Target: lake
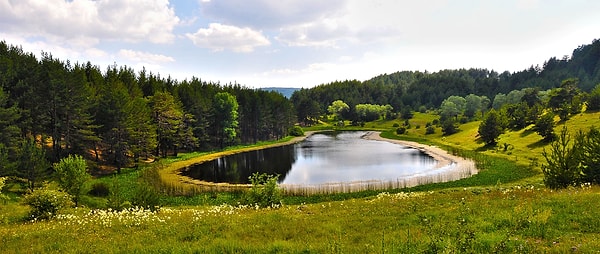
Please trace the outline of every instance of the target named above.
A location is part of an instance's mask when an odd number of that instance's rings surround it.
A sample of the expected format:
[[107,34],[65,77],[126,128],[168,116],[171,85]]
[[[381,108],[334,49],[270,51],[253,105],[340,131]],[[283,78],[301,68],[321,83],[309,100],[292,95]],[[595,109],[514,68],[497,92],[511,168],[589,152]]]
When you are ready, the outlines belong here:
[[217,183],[249,183],[248,178],[255,172],[262,172],[270,174],[279,174],[279,184],[304,185],[365,181],[393,181],[414,176],[426,174],[430,171],[435,171],[437,163],[433,158],[419,150],[383,141],[368,140],[361,138],[369,132],[363,131],[354,131],[350,132],[327,132],[314,134],[298,144],[277,147],[231,155],[200,164],[194,165],[182,170],[182,174],[200,180]]

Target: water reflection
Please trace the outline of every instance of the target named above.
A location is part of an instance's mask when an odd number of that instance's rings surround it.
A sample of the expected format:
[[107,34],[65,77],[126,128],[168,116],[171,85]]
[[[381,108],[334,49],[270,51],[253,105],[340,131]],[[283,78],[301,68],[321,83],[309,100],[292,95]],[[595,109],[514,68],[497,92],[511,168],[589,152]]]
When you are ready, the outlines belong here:
[[184,171],[183,174],[194,178],[212,182],[248,183],[248,177],[255,172],[261,172],[280,175],[280,183],[289,184],[318,184],[334,182],[344,182],[374,180],[391,180],[423,173],[435,168],[436,160],[418,150],[382,141],[366,140],[361,138],[367,132],[332,132],[328,133],[314,134],[303,142],[293,145],[271,148],[228,156],[193,166]]

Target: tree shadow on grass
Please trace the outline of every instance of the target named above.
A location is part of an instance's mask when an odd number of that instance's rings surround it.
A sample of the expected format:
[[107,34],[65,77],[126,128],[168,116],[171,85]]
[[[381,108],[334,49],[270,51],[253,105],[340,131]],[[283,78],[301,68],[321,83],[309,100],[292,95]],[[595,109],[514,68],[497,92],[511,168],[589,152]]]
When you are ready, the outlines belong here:
[[530,128],[525,130],[520,134],[520,137],[525,137],[534,133],[535,133],[534,129],[533,131],[532,128]]
[[551,143],[552,142],[544,139],[540,139],[542,140],[538,140],[538,141],[527,145],[528,148],[533,149],[545,146]]
[[[475,149],[475,151],[480,152],[481,152],[492,150],[496,150],[497,147],[495,146],[498,144],[484,144],[484,145]],[[477,142],[478,144],[480,143],[484,143],[482,140],[481,142]]]

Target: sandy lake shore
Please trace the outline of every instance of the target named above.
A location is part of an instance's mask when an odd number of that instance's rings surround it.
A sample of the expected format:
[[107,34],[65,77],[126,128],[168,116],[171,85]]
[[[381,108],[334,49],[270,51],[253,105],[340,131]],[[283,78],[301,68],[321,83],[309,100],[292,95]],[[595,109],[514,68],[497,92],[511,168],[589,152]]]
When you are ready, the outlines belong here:
[[365,139],[383,141],[385,141],[397,144],[414,148],[419,150],[429,155],[438,162],[436,168],[441,168],[448,167],[454,164],[455,165],[452,170],[459,170],[463,171],[468,168],[472,175],[478,172],[473,161],[460,157],[450,154],[446,151],[440,148],[439,147],[421,144],[416,142],[400,140],[390,139],[384,138],[380,136],[380,132],[373,131],[368,133],[364,137]]

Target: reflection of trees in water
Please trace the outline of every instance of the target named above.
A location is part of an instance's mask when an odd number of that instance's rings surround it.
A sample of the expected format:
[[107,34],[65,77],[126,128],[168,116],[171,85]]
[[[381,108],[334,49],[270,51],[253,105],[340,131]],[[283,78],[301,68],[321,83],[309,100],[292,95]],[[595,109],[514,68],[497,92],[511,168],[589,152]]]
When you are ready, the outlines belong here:
[[[366,132],[338,133],[331,132],[326,134],[315,134],[299,144],[271,148],[232,155],[191,167],[182,174],[198,179],[213,182],[242,183],[248,183],[248,178],[255,172],[273,175],[280,175],[278,183],[299,183],[310,184],[315,183],[353,181],[380,179],[392,179],[433,169],[435,165],[435,160],[421,151],[386,142],[367,140],[360,138]],[[294,172],[290,171],[294,165]]]
[[265,173],[273,175],[279,175],[280,183],[291,169],[292,165],[297,159],[293,145],[287,146],[283,146],[248,152],[231,155],[200,164],[195,165],[182,172],[182,174],[193,178],[213,182],[244,183],[249,183],[248,178],[255,172]]
[[414,151],[410,153],[411,162],[417,164],[430,164],[436,161],[435,160],[435,159],[428,155],[424,152],[419,150],[414,150]]

